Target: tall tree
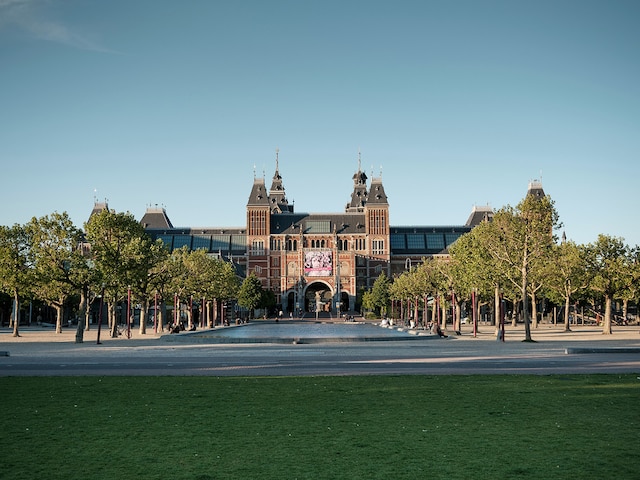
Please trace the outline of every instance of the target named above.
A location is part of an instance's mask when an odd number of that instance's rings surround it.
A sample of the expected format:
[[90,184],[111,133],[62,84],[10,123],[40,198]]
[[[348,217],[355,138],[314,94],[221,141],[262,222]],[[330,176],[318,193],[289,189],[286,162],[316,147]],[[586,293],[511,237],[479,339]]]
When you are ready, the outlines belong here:
[[[84,281],[87,277],[88,267],[86,259],[81,248],[83,234],[74,224],[66,212],[61,214],[55,213],[38,218],[33,218],[26,226],[31,242],[31,248],[34,264],[34,288],[36,296],[56,309],[56,332],[61,334],[64,308],[65,304],[71,295],[81,293]],[[82,319],[80,323],[84,322],[84,314]]]
[[101,290],[104,291],[107,303],[112,337],[116,337],[118,333],[118,323],[115,317],[116,305],[125,298],[128,288],[138,283],[141,275],[147,275],[149,271],[144,268],[145,251],[150,247],[149,238],[141,224],[129,213],[118,213],[104,209],[102,212],[92,215],[85,227],[87,238],[91,245],[91,252]]
[[552,300],[556,300],[564,304],[563,313],[564,311],[563,320],[565,331],[570,331],[570,307],[572,299],[579,291],[583,290],[587,287],[588,281],[586,273],[586,251],[584,246],[578,245],[573,242],[568,241],[554,246],[553,260],[547,263],[547,281],[545,285],[547,293]]
[[525,341],[532,341],[527,297],[531,292],[529,282],[537,282],[542,271],[542,265],[549,261],[551,248],[554,242],[553,230],[560,226],[554,204],[549,196],[541,197],[527,195],[516,208],[506,206],[495,213],[492,222],[488,224],[491,234],[484,237],[486,249],[495,261],[500,273],[519,293],[522,303],[522,310],[525,328]]
[[604,235],[599,235],[597,241],[588,245],[586,258],[588,271],[591,276],[590,289],[604,297],[605,308],[602,334],[612,334],[612,303],[615,296],[624,291],[629,270],[629,249],[621,238]]
[[28,233],[23,226],[16,224],[12,227],[0,226],[0,290],[12,296],[13,302],[12,315],[13,337],[19,337],[20,309],[20,299],[29,293],[33,277],[32,272],[32,263]]
[[371,301],[373,308],[379,312],[381,316],[385,316],[390,300],[389,290],[391,282],[383,270],[373,283],[371,290]]
[[238,304],[243,307],[248,309],[251,318],[253,318],[254,311],[261,303],[263,296],[263,288],[260,280],[252,271],[251,274],[243,281],[238,293]]
[[134,299],[140,303],[140,317],[139,334],[146,334],[146,327],[149,307],[149,303],[154,291],[156,277],[160,276],[161,272],[157,267],[167,258],[169,254],[163,242],[159,239],[154,242],[150,237],[145,235],[135,240],[135,248],[137,259],[135,270],[130,277],[130,286],[132,290]]

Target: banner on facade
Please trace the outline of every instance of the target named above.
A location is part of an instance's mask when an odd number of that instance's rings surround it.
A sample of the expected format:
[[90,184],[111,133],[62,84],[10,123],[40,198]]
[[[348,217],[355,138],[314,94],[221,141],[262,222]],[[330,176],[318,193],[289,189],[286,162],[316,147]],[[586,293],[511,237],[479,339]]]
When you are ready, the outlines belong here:
[[314,277],[317,276],[330,276],[332,273],[332,251],[328,250],[321,251],[315,250],[313,251],[305,251],[305,263],[304,267],[305,275]]

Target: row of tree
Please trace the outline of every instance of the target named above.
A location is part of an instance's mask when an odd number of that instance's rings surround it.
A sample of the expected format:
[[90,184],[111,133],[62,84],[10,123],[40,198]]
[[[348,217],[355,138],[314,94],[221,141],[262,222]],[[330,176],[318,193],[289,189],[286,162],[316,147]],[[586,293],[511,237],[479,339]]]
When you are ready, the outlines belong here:
[[64,306],[73,298],[78,298],[78,327],[75,340],[82,343],[83,331],[90,328],[90,306],[97,298],[106,305],[108,325],[112,336],[118,336],[117,306],[127,300],[140,306],[140,333],[146,333],[147,317],[151,302],[158,303],[164,308],[154,311],[159,327],[163,328],[166,301],[172,301],[175,314],[184,300],[195,299],[200,303],[203,323],[212,325],[220,303],[234,300],[249,311],[274,302],[274,296],[263,290],[259,280],[252,274],[242,282],[232,263],[208,255],[204,250],[189,251],[185,248],[170,253],[161,240],[153,241],[138,221],[129,213],[121,213],[105,210],[91,216],[83,231],[75,226],[67,214],[54,213],[40,218],[34,218],[25,225],[0,226],[0,290],[12,297],[11,323],[14,336],[19,336],[19,314],[21,301],[38,299],[56,310],[56,332],[61,333]]
[[[231,263],[208,255],[204,250],[189,251],[185,248],[169,253],[162,240],[153,241],[131,214],[105,210],[91,216],[83,231],[76,227],[66,213],[34,218],[26,225],[0,226],[0,290],[10,295],[13,301],[12,320],[14,335],[18,336],[20,303],[23,299],[38,299],[56,309],[56,331],[61,332],[64,305],[72,298],[79,298],[77,341],[82,341],[82,332],[90,326],[89,305],[99,297],[107,306],[108,323],[112,337],[117,335],[116,305],[130,298],[140,306],[140,332],[145,333],[150,302],[159,300],[162,307],[172,300],[175,314],[182,301],[195,298],[200,304],[204,324],[212,325],[220,302],[235,301],[250,312],[255,308],[273,306],[276,302],[273,292],[263,290],[259,279],[252,274],[242,281]],[[423,260],[421,264],[392,279],[382,274],[362,298],[363,307],[385,313],[394,300],[414,310],[407,315],[417,319],[420,306],[433,299],[444,308],[448,299],[458,323],[463,302],[474,305],[476,310],[483,304],[493,304],[496,321],[504,298],[519,306],[525,327],[525,340],[531,340],[531,318],[536,325],[538,299],[543,298],[564,306],[564,325],[569,330],[569,306],[578,299],[604,304],[603,333],[611,333],[613,300],[622,300],[625,319],[628,302],[638,300],[640,279],[640,247],[628,247],[621,238],[600,235],[594,243],[583,245],[558,240],[554,233],[561,225],[551,197],[528,196],[514,208],[507,206],[495,212],[492,221],[483,223],[451,245],[449,256]],[[155,314],[162,329],[164,308]]]
[[[531,341],[531,325],[537,326],[537,305],[542,298],[563,306],[565,330],[570,330],[569,314],[571,305],[580,300],[594,305],[603,304],[603,334],[610,334],[612,326],[612,305],[615,300],[621,301],[625,320],[629,302],[638,300],[640,281],[640,248],[627,246],[622,238],[600,235],[596,241],[587,245],[579,245],[569,241],[559,242],[554,232],[561,227],[553,202],[549,196],[539,197],[528,195],[515,207],[506,206],[495,213],[492,221],[483,223],[451,245],[449,257],[425,259],[417,266],[392,279],[381,276],[363,297],[363,306],[384,312],[394,300],[415,311],[406,313],[408,317],[418,318],[418,309],[427,310],[426,304],[434,299],[443,308],[451,309],[455,329],[459,327],[461,304],[473,305],[477,310],[471,314],[476,319],[481,304],[492,304],[497,326],[503,300],[508,299],[512,305],[519,307],[525,328],[525,341]],[[434,320],[439,309],[431,308]]]

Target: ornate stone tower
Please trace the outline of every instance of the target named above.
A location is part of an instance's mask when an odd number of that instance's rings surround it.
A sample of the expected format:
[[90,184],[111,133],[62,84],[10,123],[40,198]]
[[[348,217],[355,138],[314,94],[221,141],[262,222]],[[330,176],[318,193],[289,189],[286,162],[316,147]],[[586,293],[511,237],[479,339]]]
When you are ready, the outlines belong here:
[[268,272],[268,257],[270,234],[270,218],[271,208],[265,184],[264,178],[254,178],[254,181],[247,205],[247,269],[246,273],[248,277],[252,272],[262,279],[267,278]]

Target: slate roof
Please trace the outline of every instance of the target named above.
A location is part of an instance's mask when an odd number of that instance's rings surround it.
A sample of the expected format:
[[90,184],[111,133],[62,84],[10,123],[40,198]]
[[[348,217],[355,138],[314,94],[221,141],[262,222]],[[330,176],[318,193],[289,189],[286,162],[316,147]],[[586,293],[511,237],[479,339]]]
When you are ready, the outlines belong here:
[[140,222],[145,229],[172,229],[174,228],[166,213],[165,209],[161,207],[148,207],[145,213]]
[[278,234],[299,235],[301,232],[306,235],[315,233],[320,234],[327,234],[331,233],[344,234],[360,234],[364,233],[365,221],[365,215],[362,213],[347,213],[303,213],[281,214],[271,215],[271,234]]
[[532,195],[538,198],[541,198],[545,196],[545,193],[543,189],[542,184],[539,180],[533,180],[529,182],[529,184],[527,194],[528,195]]
[[485,221],[491,221],[493,217],[493,211],[491,207],[487,206],[476,206],[474,205],[473,209],[465,225],[467,226],[474,227]]
[[264,178],[254,178],[254,183],[246,206],[263,206],[270,207],[270,201],[269,203],[268,193],[266,189]]

